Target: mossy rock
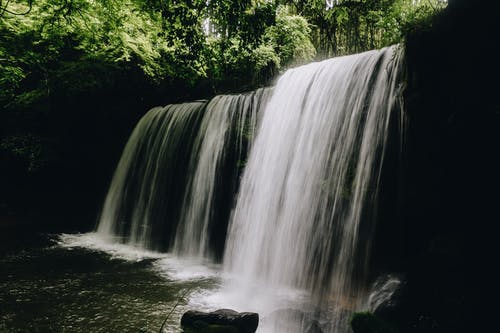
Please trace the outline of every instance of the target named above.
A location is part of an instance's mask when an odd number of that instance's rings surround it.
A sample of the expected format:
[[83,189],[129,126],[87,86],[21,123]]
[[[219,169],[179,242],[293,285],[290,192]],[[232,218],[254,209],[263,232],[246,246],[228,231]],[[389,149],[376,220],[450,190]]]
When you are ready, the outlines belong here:
[[198,311],[188,311],[181,317],[181,326],[186,333],[252,333],[256,331],[259,319],[257,313],[251,313],[245,312],[239,313],[235,311],[227,309],[221,309],[216,311],[207,313]]

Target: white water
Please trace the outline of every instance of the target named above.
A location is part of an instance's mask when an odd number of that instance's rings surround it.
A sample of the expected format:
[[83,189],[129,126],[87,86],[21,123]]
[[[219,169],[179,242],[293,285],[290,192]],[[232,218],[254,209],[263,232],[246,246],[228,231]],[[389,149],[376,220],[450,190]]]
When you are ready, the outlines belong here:
[[[264,288],[297,288],[311,294],[311,306],[329,310],[330,322],[322,328],[327,332],[340,332],[347,329],[343,317],[345,312],[364,308],[366,303],[365,276],[374,226],[378,184],[390,117],[398,97],[398,76],[400,56],[395,47],[311,64],[287,71],[279,80],[264,113],[244,175],[231,223],[224,261],[225,270],[237,276],[234,288],[240,290],[242,301]],[[300,321],[293,329],[274,326],[270,332],[300,332],[306,329]],[[283,307],[291,307],[284,302]]]
[[199,258],[182,258],[173,254],[150,251],[136,246],[115,242],[97,233],[88,233],[84,234],[63,234],[58,236],[57,241],[58,246],[71,250],[82,248],[106,253],[110,255],[110,260],[124,260],[134,262],[146,261],[151,264],[151,268],[159,275],[165,278],[168,283],[177,284],[190,284],[194,289],[185,289],[186,293],[182,300],[181,311],[175,311],[172,325],[167,328],[168,332],[180,332],[178,324],[183,311],[194,309],[201,311],[212,311],[223,308],[230,308],[239,311],[249,311],[258,312],[261,318],[258,331],[266,330],[266,317],[275,310],[279,304],[290,303],[302,304],[307,295],[300,291],[287,288],[279,290],[272,288],[259,288],[258,292],[248,297],[245,302],[241,302],[241,295],[238,291],[228,287],[235,277],[224,273],[219,264],[215,264],[208,260],[200,262]]
[[[192,132],[202,114],[204,103],[200,102],[195,102],[152,109],[142,118],[134,130],[125,148],[116,170],[105,201],[98,227],[97,232],[103,237],[138,247],[156,250],[160,247],[153,239],[171,230],[173,222],[168,220],[176,216],[174,211],[178,200],[177,194],[183,194],[184,182],[182,155],[189,155],[189,144],[194,136]],[[158,237],[164,241],[164,237]]]
[[[173,279],[203,278],[219,274],[220,268],[211,263],[213,243],[224,243],[223,239],[213,239],[214,234],[225,236],[227,218],[220,202],[232,208],[232,190],[238,187],[239,166],[252,142],[251,150],[230,222],[224,258],[221,288],[201,293],[192,299],[197,309],[233,308],[238,311],[257,311],[262,317],[258,332],[305,332],[314,320],[326,332],[347,332],[346,320],[352,311],[369,309],[371,302],[367,274],[372,237],[375,227],[378,188],[391,115],[398,107],[400,52],[395,47],[311,64],[287,71],[279,80],[269,100],[267,89],[244,95],[218,96],[208,103],[189,103],[151,110],[139,123],[127,145],[112,182],[102,213],[97,238],[103,240],[81,246],[96,247],[109,252],[129,253],[134,260],[134,250],[174,251],[155,258],[159,272]],[[126,243],[126,248],[109,247],[109,242]],[[257,123],[256,139],[252,141]]]
[[61,247],[69,249],[78,248],[84,248],[92,250],[105,252],[109,254],[112,259],[119,259],[131,261],[141,261],[147,259],[158,259],[164,257],[165,254],[146,250],[129,245],[111,241],[108,237],[104,237],[97,233],[87,233],[85,234],[63,234],[59,235],[57,243]]
[[[247,94],[215,96],[209,103],[201,102],[187,103],[152,109],[139,122],[128,141],[116,170],[104,204],[97,231],[102,238],[140,248],[158,251],[171,251],[181,257],[197,258],[200,262],[215,256],[212,243],[219,243],[219,257],[222,252],[230,212],[239,180],[240,171],[253,138],[259,112],[267,99],[270,89],[260,89]],[[222,235],[222,239],[211,239],[211,234]]]
[[192,154],[191,168],[192,176],[188,185],[189,189],[184,200],[182,216],[176,232],[174,250],[178,255],[202,258],[213,258],[209,247],[210,235],[210,224],[216,218],[215,213],[218,208],[216,204],[217,186],[224,181],[224,177],[230,178],[234,174],[238,174],[237,170],[225,171],[220,169],[227,167],[226,163],[227,155],[233,153],[237,160],[230,168],[238,168],[237,163],[245,157],[254,134],[257,121],[257,112],[265,102],[268,91],[261,88],[254,93],[235,95],[220,95],[213,98],[208,104],[195,144],[195,148]]

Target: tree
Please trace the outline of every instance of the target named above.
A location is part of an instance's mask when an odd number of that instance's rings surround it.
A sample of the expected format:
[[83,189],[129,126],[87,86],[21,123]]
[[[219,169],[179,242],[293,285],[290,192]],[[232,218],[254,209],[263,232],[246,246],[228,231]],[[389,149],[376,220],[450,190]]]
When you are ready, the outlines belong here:
[[402,41],[406,30],[419,17],[429,17],[436,11],[446,6],[446,2],[441,0],[427,0],[423,1],[407,0],[286,0],[282,3],[289,5],[298,14],[306,18],[312,26],[312,35],[313,43],[321,57],[328,57],[359,52],[394,44]]

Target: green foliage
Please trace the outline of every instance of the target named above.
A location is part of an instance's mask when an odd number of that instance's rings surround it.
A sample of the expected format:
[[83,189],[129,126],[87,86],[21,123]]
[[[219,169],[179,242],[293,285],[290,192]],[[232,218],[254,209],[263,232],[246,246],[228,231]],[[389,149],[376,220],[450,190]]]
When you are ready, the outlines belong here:
[[[32,3],[18,0],[11,0],[0,16],[0,32],[3,37],[0,41],[0,107],[17,110],[44,104],[49,105],[49,99],[95,91],[114,84],[118,76],[126,73],[141,74],[144,80],[159,84],[167,83],[193,87],[208,78],[214,87],[226,87],[228,82],[233,82],[231,89],[236,89],[236,84],[243,87],[263,84],[276,74],[280,68],[312,59],[315,52],[309,37],[310,30],[306,20],[296,15],[277,14],[276,1],[197,0],[185,1],[163,0],[40,0]],[[11,13],[26,13],[28,8],[30,12],[25,15],[15,15]]]
[[252,4],[252,0],[246,0],[240,1],[232,0],[213,0],[209,2],[209,9],[211,21],[214,25],[213,32],[222,37],[230,38],[242,30],[241,27],[241,22],[246,12],[251,10]]
[[397,9],[399,12],[400,20],[399,31],[400,35],[397,37],[402,38],[412,31],[429,29],[436,13],[440,12],[446,5],[446,1],[436,0],[418,1],[416,5],[411,7],[407,5],[401,0]]
[[209,75],[217,86],[221,85],[225,88],[230,89],[235,89],[249,83],[252,78],[252,52],[250,48],[243,43],[242,39],[238,35],[230,38],[222,38],[212,37],[208,39],[208,59],[210,59],[209,66]]
[[36,66],[47,69],[52,61],[84,59],[97,59],[101,62],[115,63],[123,65],[139,67],[147,77],[160,80],[170,76],[190,77],[194,75],[203,75],[203,70],[197,52],[203,45],[203,33],[199,21],[188,7],[182,4],[171,6],[164,12],[142,9],[143,3],[131,0],[112,0],[102,1],[80,0],[41,0],[33,4],[33,8],[29,15],[4,15],[0,27],[2,34],[8,37],[0,43],[1,54],[7,54],[17,62],[29,66]]
[[415,1],[411,0],[368,0],[340,1],[328,10],[323,0],[287,1],[245,0],[194,0],[186,1],[164,0],[39,0],[35,2],[24,0],[13,0],[3,3],[0,17],[0,108],[23,109],[49,107],[51,98],[78,95],[112,86],[119,76],[131,75],[153,84],[167,84],[184,86],[188,89],[208,80],[215,91],[248,88],[265,84],[280,70],[312,60],[318,51],[322,57],[362,51],[399,42],[408,31],[429,25],[429,17],[445,4],[440,0]]
[[276,52],[280,59],[280,63],[285,66],[294,64],[304,63],[312,60],[317,53],[310,39],[310,28],[307,21],[303,17],[296,15],[288,15],[283,7],[278,13],[275,25],[269,27],[266,31],[264,38],[265,43]]
[[3,150],[20,159],[26,164],[28,173],[32,173],[44,167],[49,161],[51,153],[48,148],[50,144],[47,140],[30,134],[26,134],[24,135],[20,135],[10,136],[0,140],[0,150]]
[[0,98],[5,99],[10,99],[14,97],[15,90],[19,88],[22,81],[26,76],[26,75],[22,68],[17,66],[11,66],[0,63],[0,87],[2,88],[0,92]]
[[[160,16],[138,10],[137,4],[130,0],[91,1],[87,0],[41,0],[34,3],[30,13],[26,15],[14,15],[4,12],[0,26],[0,34],[5,37],[0,40],[0,71],[2,75],[0,90],[0,107],[11,109],[22,109],[32,107],[50,98],[54,92],[53,87],[60,87],[68,94],[100,88],[108,79],[119,67],[123,72],[137,67],[148,80],[162,80],[169,74],[179,72],[184,68],[190,69],[191,64],[173,67],[163,66],[162,59],[166,58],[175,51],[162,37],[162,22]],[[12,11],[21,12],[23,2],[12,1],[8,6]],[[93,70],[91,66],[98,63],[107,68],[100,70]],[[89,73],[98,74],[88,81]]]
[[446,2],[441,0],[349,0],[339,1],[330,8],[325,8],[325,1],[317,0],[308,0],[304,1],[288,1],[297,13],[307,19],[312,26],[313,43],[319,52],[326,57],[337,55],[359,52],[375,48],[379,48],[402,41],[406,31],[418,20],[431,17],[434,13],[446,6]]
[[[234,20],[232,16],[217,18],[212,22],[211,29],[212,36],[207,39],[207,48],[206,57],[208,66],[208,76],[225,88],[231,90],[265,84],[281,69],[311,60],[315,54],[315,49],[310,39],[310,29],[306,20],[298,15],[289,15],[284,7],[276,8],[273,2],[260,1],[248,2],[248,7],[244,10],[240,7],[242,3],[237,6],[241,11],[240,20]],[[229,1],[223,2],[214,2],[229,8],[236,5]]]
[[202,56],[205,45],[205,37],[202,27],[202,23],[205,13],[206,2],[203,0],[179,1],[174,1],[146,0],[143,5],[143,10],[147,12],[152,16],[157,18],[155,22],[161,22],[157,35],[160,41],[166,44],[168,52],[164,52],[158,65],[165,70],[169,77],[183,80],[189,82],[192,86],[198,78],[206,76],[206,69],[205,62]]
[[271,78],[276,74],[278,70],[281,66],[281,60],[275,49],[271,46],[266,44],[262,44],[255,48],[252,52],[252,56],[254,63],[255,68],[255,72],[257,76],[256,80],[258,81],[265,82]]
[[33,8],[30,14],[23,16],[6,14],[2,22],[2,32],[9,34],[12,38],[1,45],[4,52],[11,55],[19,51],[18,47],[11,45],[16,42],[23,44],[25,54],[19,54],[17,60],[27,65],[48,66],[51,61],[63,60],[72,60],[76,58],[92,58],[111,63],[127,63],[134,62],[150,77],[161,77],[167,71],[159,66],[159,59],[175,51],[162,36],[163,31],[161,18],[158,14],[141,11],[132,0],[115,0],[101,1],[79,0],[41,0],[33,4]]

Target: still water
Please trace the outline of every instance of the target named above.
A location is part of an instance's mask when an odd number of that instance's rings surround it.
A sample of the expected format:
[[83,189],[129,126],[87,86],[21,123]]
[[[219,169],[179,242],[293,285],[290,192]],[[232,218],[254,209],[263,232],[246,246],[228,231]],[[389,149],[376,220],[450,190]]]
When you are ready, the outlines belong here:
[[[115,333],[141,333],[158,332],[166,318],[164,332],[183,332],[179,326],[181,315],[188,310],[212,311],[223,308],[259,313],[260,320],[257,333],[280,333],[303,332],[303,322],[296,321],[303,317],[311,306],[311,301],[307,292],[288,287],[279,287],[245,279],[222,269],[221,265],[208,262],[200,262],[199,258],[179,258],[170,254],[152,252],[122,244],[116,239],[104,239],[97,233],[74,234],[40,233],[28,230],[33,226],[12,229],[0,227],[0,333]],[[300,316],[295,318],[295,310],[300,310]],[[324,317],[322,321],[329,322],[331,318]]]
[[173,310],[166,323],[165,332],[180,332],[179,323],[181,314],[188,309],[212,310],[217,304],[208,305],[204,300],[219,289],[220,279],[217,266],[205,264],[196,264],[187,260],[179,260],[169,255],[145,252],[124,245],[109,245],[100,241],[95,234],[74,235],[41,234],[26,236],[22,233],[7,233],[2,229],[0,252],[0,332],[53,332],[92,333],[103,332],[158,332],[167,315]]

